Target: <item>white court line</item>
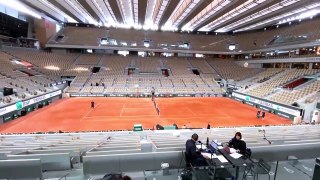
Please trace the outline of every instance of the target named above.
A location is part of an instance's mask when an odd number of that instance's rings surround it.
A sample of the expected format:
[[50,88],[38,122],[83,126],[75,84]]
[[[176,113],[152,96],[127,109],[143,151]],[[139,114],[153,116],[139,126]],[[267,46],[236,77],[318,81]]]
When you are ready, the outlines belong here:
[[[57,104],[50,105],[50,104],[47,106],[45,107],[48,109],[42,109],[40,110],[38,109],[32,112],[38,113],[36,112],[39,111],[38,114],[29,114],[33,117],[29,117],[23,120],[23,121],[26,120],[31,120],[37,116],[38,116],[43,113],[48,113],[48,111],[56,110],[57,109],[61,108],[60,104],[61,106],[61,104],[65,104],[66,102],[70,100],[70,99],[71,98],[67,99],[63,102],[58,103],[60,102],[56,101],[58,102],[54,102]],[[25,117],[27,117],[26,115]]]
[[70,97],[69,99],[67,99],[63,102],[58,103],[57,101],[55,105],[54,103],[53,107],[52,104],[50,108],[50,103],[48,107],[47,105],[48,109],[43,110],[45,111],[48,110],[54,110],[62,107],[59,105],[64,104],[68,101],[70,101]]
[[[117,121],[120,119],[107,118],[109,119],[101,119],[85,120],[86,121],[90,121],[88,122],[97,121]],[[195,119],[194,117],[190,117],[186,118],[182,117],[183,118],[163,118],[159,117],[161,118],[155,118],[157,119],[166,120],[181,119],[185,119],[183,120],[190,119]],[[131,117],[143,118],[144,116],[125,116],[121,118],[130,117],[133,118]],[[149,117],[150,119],[151,116],[158,117],[158,115],[146,115],[146,117]],[[95,116],[93,117],[85,117],[84,119],[98,118]],[[115,117],[113,116],[97,116],[100,117]],[[224,117],[217,117],[220,118],[226,118]],[[131,120],[129,119],[122,119],[125,120]]]
[[[169,117],[163,117],[163,119],[182,119],[180,118],[187,119],[196,119],[203,118],[207,118],[207,116],[203,117],[201,116],[197,116],[195,117],[171,117],[173,118]],[[225,117],[209,117],[214,119],[215,118],[227,118]]]
[[204,113],[200,113],[196,115],[199,116],[206,116],[217,117],[221,117],[230,118],[230,116],[226,116],[228,115],[224,116],[213,116],[217,114],[218,113],[212,113],[208,114]]
[[170,115],[166,114],[161,116],[166,117],[187,117],[185,116],[192,118],[198,117],[205,118],[209,117],[212,118],[231,118],[228,116],[215,116],[212,114],[206,114],[202,115],[204,114],[195,115],[191,117],[190,116],[192,115],[183,115],[185,114],[179,115]]
[[[0,130],[3,131],[7,131],[13,128],[14,128],[20,124],[25,122],[29,123],[34,120],[34,118],[44,113],[49,113],[46,111],[53,110],[60,108],[62,107],[60,105],[65,103],[71,99],[72,98],[69,98],[62,102],[58,102],[62,100],[59,100],[50,105],[50,103],[47,107],[46,105],[46,109],[40,109],[42,110],[36,109],[38,110],[33,111],[33,113],[38,113],[36,114],[30,114],[29,116],[33,116],[29,118],[27,113],[27,116],[23,116],[26,118],[24,119],[20,119],[20,121],[15,121],[15,123],[11,125],[10,126]],[[17,120],[19,120],[18,118]]]
[[110,117],[117,118],[127,118],[127,117],[131,118],[136,117],[136,118],[147,117],[152,117],[153,116],[158,117],[158,115],[141,115],[137,116],[121,116],[123,117],[117,116],[97,116],[83,117],[88,119],[93,118],[106,118]]
[[92,107],[80,120],[80,123],[85,117],[86,116],[91,112],[93,111]]
[[122,117],[122,114],[126,103],[124,103],[120,114],[120,117]]
[[[202,116],[192,117],[188,117],[182,116],[180,117],[171,117],[173,118],[169,117],[168,118],[166,117],[161,117],[159,118],[166,119],[182,119],[180,118],[187,119],[202,118],[207,118],[207,116],[203,117]],[[140,115],[138,116],[122,116],[121,118],[132,117],[138,117],[136,118],[145,117],[149,117],[153,116],[158,117],[158,115]],[[101,118],[105,117],[107,118],[109,117],[120,118],[119,116],[90,116],[88,117],[83,117],[86,118]],[[228,118],[226,117],[210,117],[213,118]]]
[[88,118],[86,116],[96,108],[101,104],[103,103],[99,103],[95,108],[92,108],[80,119],[80,123],[84,118]]
[[226,118],[231,118],[231,116],[230,116],[226,113],[222,111],[218,112],[221,113],[223,116],[224,114]]
[[197,115],[188,107],[185,108],[192,113],[193,115]]
[[154,107],[151,106],[149,107],[135,107],[137,108],[133,107],[132,108],[130,107],[125,108],[127,109],[149,109],[150,107],[150,109]]

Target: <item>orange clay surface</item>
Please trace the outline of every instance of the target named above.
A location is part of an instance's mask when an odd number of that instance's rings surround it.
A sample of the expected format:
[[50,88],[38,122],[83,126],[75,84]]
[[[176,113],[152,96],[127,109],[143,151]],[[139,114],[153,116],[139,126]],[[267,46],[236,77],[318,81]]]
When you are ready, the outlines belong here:
[[[152,129],[157,124],[161,124],[162,126],[171,125],[175,123],[180,127],[187,125],[189,121],[192,128],[205,128],[210,121],[212,127],[225,127],[260,125],[278,125],[291,124],[293,121],[266,112],[265,120],[256,119],[256,115],[257,109],[248,105],[226,98],[157,98],[156,101],[160,110],[160,115],[158,115],[154,106],[150,98],[110,98],[102,97],[100,98],[66,98],[53,103],[43,108],[30,113],[25,116],[1,125],[0,128],[0,133],[37,132],[59,131],[58,130],[74,132],[75,131],[123,130],[132,130],[134,124],[142,124],[144,129]],[[95,108],[91,109],[90,104],[91,100],[95,100]]]

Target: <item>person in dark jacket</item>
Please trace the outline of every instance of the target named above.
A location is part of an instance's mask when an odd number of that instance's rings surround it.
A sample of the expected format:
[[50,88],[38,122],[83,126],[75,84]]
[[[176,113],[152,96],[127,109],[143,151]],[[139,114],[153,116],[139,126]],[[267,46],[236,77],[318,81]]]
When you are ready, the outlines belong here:
[[258,110],[256,116],[259,120],[260,117],[260,114],[261,112],[262,111]]
[[186,149],[187,163],[188,161],[195,166],[206,166],[207,164],[206,159],[208,159],[208,157],[204,156],[198,151],[197,152],[196,143],[198,140],[198,135],[196,133],[191,136],[191,139],[187,140],[186,145]]
[[261,116],[262,118],[263,120],[265,116],[265,112],[263,111]]
[[210,129],[211,127],[210,121],[207,126],[207,129]]
[[175,126],[175,129],[178,129],[178,127],[176,123],[174,123],[173,126]]
[[242,134],[240,132],[236,132],[235,136],[229,141],[229,147],[231,147],[237,150],[237,152],[242,153],[240,154],[245,154],[246,148],[246,144],[242,139]]
[[155,97],[155,89],[156,88],[152,87],[151,92],[151,100],[154,101]]
[[91,104],[91,108],[94,109],[95,105],[95,103],[92,99]]

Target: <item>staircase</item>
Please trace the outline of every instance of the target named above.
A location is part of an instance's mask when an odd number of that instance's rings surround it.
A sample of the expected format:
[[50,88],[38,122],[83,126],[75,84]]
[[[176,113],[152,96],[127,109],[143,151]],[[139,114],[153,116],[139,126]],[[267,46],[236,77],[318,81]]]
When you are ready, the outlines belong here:
[[221,78],[222,79],[223,78],[221,74],[219,74],[217,70],[211,65],[209,65],[211,64],[206,61],[208,60],[204,60],[206,64],[210,67],[211,67],[211,68],[213,72],[213,76],[216,78]]
[[71,66],[74,66],[78,64],[79,57],[82,55],[80,53],[75,59],[75,60]]

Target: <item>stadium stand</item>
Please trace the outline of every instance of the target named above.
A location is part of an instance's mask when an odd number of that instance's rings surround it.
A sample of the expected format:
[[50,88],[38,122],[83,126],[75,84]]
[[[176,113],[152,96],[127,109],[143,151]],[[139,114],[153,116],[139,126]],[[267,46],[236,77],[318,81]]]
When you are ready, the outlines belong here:
[[298,78],[302,76],[309,75],[313,75],[320,71],[316,70],[309,69],[311,70],[305,69],[288,69],[278,74],[271,79],[262,83],[257,84],[256,86],[252,86],[248,89],[245,92],[251,95],[259,97],[265,97],[271,94],[275,89],[288,82]]
[[67,54],[51,53],[39,51],[38,50],[18,48],[6,47],[5,51],[17,58],[24,60],[32,64],[33,66],[32,68],[50,77],[58,78],[52,80],[59,80],[59,76],[61,76],[61,72],[62,72],[67,69],[73,64],[75,60],[79,55],[80,54]]
[[[135,180],[164,179],[169,180],[184,179],[189,170],[200,180],[208,179],[197,177],[197,173],[207,171],[211,179],[263,179],[313,179],[318,179],[315,158],[320,157],[320,128],[319,119],[320,83],[319,47],[320,35],[319,0],[281,0],[277,1],[257,0],[243,1],[221,0],[217,1],[191,0],[148,0],[86,1],[82,0],[36,1],[13,0],[0,3],[0,179],[102,179],[107,173],[122,173],[130,175]],[[186,142],[195,133],[199,134],[198,149],[215,142],[220,148],[205,152],[213,159],[207,168],[188,168]],[[231,154],[228,143],[236,132],[241,132],[248,148],[245,154]],[[214,177],[218,171],[228,171],[229,177]],[[6,88],[13,89],[13,94],[5,95]],[[125,126],[129,123],[134,124],[133,132]],[[53,108],[42,108],[54,101]],[[40,132],[32,132],[31,126],[38,128]],[[260,110],[269,117],[259,117]],[[123,96],[112,102],[110,97]],[[170,101],[164,100],[159,97],[170,97]],[[47,112],[57,115],[49,118]],[[189,124],[178,129],[185,121]],[[232,155],[242,155],[231,160]],[[225,108],[226,112],[220,112],[219,108]],[[221,162],[221,158],[225,158],[227,162]],[[70,128],[70,132],[62,131]],[[246,106],[246,111],[240,109]]]
[[139,72],[142,73],[157,73],[159,71],[160,67],[160,62],[158,58],[140,58],[136,59],[136,65],[138,69],[139,67]]
[[[120,56],[110,56],[104,55],[102,58],[103,62],[99,72],[97,73],[91,73],[88,71],[81,71],[80,75],[74,74],[78,76],[72,81],[71,86],[64,92],[75,93],[79,92],[82,93],[122,93],[150,93],[150,90],[153,86],[157,91],[157,93],[172,93],[193,94],[197,92],[210,94],[213,93],[220,94],[224,92],[217,84],[214,79],[215,74],[213,72],[201,73],[200,76],[196,75],[191,72],[191,65],[183,58],[168,58],[164,59],[158,58],[139,58],[130,56],[126,57]],[[164,77],[160,73],[160,68],[166,68],[170,70],[170,77]],[[202,68],[210,69],[210,66],[206,62],[206,60],[199,60]],[[138,70],[127,76],[129,72],[129,68],[134,68]],[[63,74],[69,76],[72,69],[68,68]],[[197,59],[192,61],[196,63]],[[174,86],[174,90],[170,89]],[[174,75],[175,72],[179,75]],[[211,75],[211,80],[208,79]],[[207,79],[203,78],[204,75]]]
[[196,68],[199,69],[202,74],[217,74],[213,68],[208,64],[206,60],[202,59],[190,58],[188,59],[192,66],[192,68]]
[[250,68],[250,69],[243,67],[240,66],[231,60],[223,59],[216,59],[214,60],[208,60],[208,63],[217,71],[221,78],[227,79],[231,79],[237,81],[244,80],[242,79],[248,78],[253,75],[258,73],[262,69],[256,69]]
[[0,60],[2,65],[0,69],[1,74],[0,83],[0,87],[6,87],[14,89],[15,94],[5,97],[1,97],[2,105],[17,101],[18,100],[29,98],[34,96],[46,93],[54,90],[50,85],[55,81],[45,75],[33,70],[26,67],[19,62],[14,60],[14,57],[4,52],[0,52]]
[[307,98],[305,100],[306,103],[319,102],[320,100],[320,92],[318,91],[319,92],[315,92],[314,94]]
[[61,43],[65,44],[69,44],[88,45],[97,45],[97,38],[101,37],[105,37],[107,32],[106,31],[105,29],[99,28],[94,28],[94,34],[93,32],[89,34],[88,33],[88,28],[80,27],[72,27],[68,28],[64,28],[62,32],[61,30],[59,35],[64,37],[63,39],[58,42],[56,41],[49,41],[57,44]]
[[80,55],[76,60],[76,65],[98,65],[99,61],[100,63],[101,55],[90,54],[86,54],[84,55]]
[[[123,29],[113,29],[78,27],[65,27],[48,42],[48,44],[80,45],[97,46],[99,45],[98,38],[108,38],[117,40],[119,43],[114,46],[121,46],[120,42],[127,42],[128,45],[132,42],[137,43],[137,47],[143,47],[142,39],[152,40],[150,47],[155,48],[159,48],[161,44],[171,45],[170,44],[178,45],[184,42],[190,43],[189,49],[196,50],[226,51],[228,47],[228,44],[237,44],[239,50],[246,51],[246,50],[263,49],[263,48],[290,44],[295,43],[302,43],[314,41],[320,38],[320,35],[316,27],[319,27],[319,19],[312,20],[297,24],[293,26],[288,26],[280,28],[277,28],[265,31],[251,32],[237,33],[233,36],[223,35],[210,36],[199,34],[194,34],[182,33],[177,36],[175,32],[157,32],[138,30],[132,30],[128,33],[129,30]],[[60,35],[64,36],[64,40],[58,42],[54,40]],[[314,29],[306,33],[304,29]],[[85,35],[88,31],[92,32],[89,36]],[[81,39],[77,37],[85,37]]]
[[292,91],[289,90],[289,91],[284,90],[280,92],[276,93],[268,99],[285,104],[292,104],[301,98],[307,96],[320,90],[320,81],[314,81],[312,83],[300,88],[296,89]]
[[[214,78],[219,77],[226,79],[233,79],[240,82],[244,88],[247,84],[250,88],[246,91],[250,94],[258,97],[262,97],[273,92],[275,88],[302,75],[311,75],[315,73],[308,70],[286,70],[289,76],[286,79],[274,77],[283,71],[283,69],[268,69],[264,71],[260,69],[250,69],[239,66],[230,60],[193,59],[173,58],[160,59],[154,58],[135,58],[116,56],[111,56],[69,55],[62,55],[42,52],[37,52],[12,49],[8,53],[15,53],[15,57],[21,57],[36,65],[38,70],[44,72],[49,75],[55,75],[57,80],[59,75],[72,75],[76,77],[71,84],[64,92],[77,93],[100,94],[105,92],[110,93],[148,93],[151,87],[160,88],[157,93],[180,93],[184,94],[193,93],[224,93],[214,81]],[[125,73],[130,66],[139,69],[139,74],[144,73],[154,73],[158,74],[160,68],[169,68],[172,76],[165,78],[160,75],[144,75],[128,77]],[[97,65],[101,60],[105,66],[96,74],[89,73],[89,69],[94,65]],[[49,65],[62,67],[58,72],[44,69]],[[200,76],[192,75],[191,68],[197,68],[202,72]],[[48,84],[51,80],[44,80],[39,84]],[[82,61],[87,60],[87,56],[93,59],[84,64]],[[48,59],[47,64],[39,60],[43,58]],[[166,89],[173,86],[175,90]],[[29,86],[28,91],[35,89]],[[49,91],[42,87],[41,91]],[[40,93],[35,91],[31,95]],[[6,57],[13,57],[7,54]],[[31,79],[30,81],[39,82],[37,81]],[[10,80],[5,82],[10,84]],[[208,77],[211,76],[212,82]],[[142,82],[150,82],[150,84]],[[18,84],[23,85],[23,83]]]
[[[16,48],[7,48],[2,57],[7,58],[6,64],[9,58],[14,58],[10,54],[14,53],[16,58],[24,59],[33,65],[36,73],[43,73],[49,76],[35,76],[31,78],[19,78],[18,82],[13,83],[8,79],[4,81],[7,85],[24,89],[17,92],[20,99],[50,91],[47,87],[40,88],[36,86],[40,86],[48,85],[53,79],[58,80],[61,75],[76,77],[65,91],[69,93],[100,94],[104,93],[125,94],[129,93],[138,94],[150,93],[151,87],[155,87],[157,93],[162,94],[172,93],[183,94],[220,94],[224,92],[215,81],[218,77],[225,79],[232,79],[248,89],[243,89],[240,91],[259,97],[267,96],[273,93],[277,87],[305,75],[313,75],[319,71],[315,70],[255,69],[242,67],[238,65],[230,60],[205,59],[181,58],[135,58],[131,56],[125,57],[121,56],[97,55],[61,54],[50,53],[34,51],[28,51]],[[16,70],[14,74],[6,68],[1,71],[5,74],[16,78],[25,75]],[[168,68],[171,76],[165,77],[159,74],[160,68]],[[93,66],[97,65],[101,62],[102,67],[98,73],[91,73],[90,70]],[[294,101],[304,97],[310,93],[299,93],[299,97],[284,102],[289,105]],[[131,77],[126,74],[129,67],[138,69]],[[17,98],[11,97],[2,98],[2,104]],[[63,68],[56,70],[49,70],[45,68],[50,65]],[[197,68],[200,72],[200,76],[193,74],[191,69]],[[280,97],[274,96],[271,100],[284,103]],[[10,63],[11,69],[16,69]],[[287,78],[281,78],[285,73]],[[22,93],[27,89],[28,94]],[[46,58],[47,62],[41,60]]]
[[[144,135],[125,131],[121,132],[72,133],[52,134],[25,134],[24,136],[16,135],[0,135],[1,141],[0,143],[1,151],[4,155],[4,160],[1,160],[1,169],[10,166],[2,163],[14,159],[20,162],[31,163],[28,159],[40,159],[40,165],[34,166],[30,166],[29,176],[39,168],[42,176],[53,178],[61,178],[67,174],[67,178],[87,178],[100,177],[109,172],[124,172],[150,170],[157,170],[161,169],[161,163],[166,162],[170,164],[170,168],[176,169],[180,167],[181,152],[185,147],[185,142],[194,133],[198,134],[201,141],[205,142],[206,138],[220,142],[228,142],[235,132],[241,131],[248,147],[252,149],[253,157],[258,158],[262,158],[269,163],[279,160],[287,160],[287,155],[293,155],[300,159],[307,159],[314,155],[319,155],[317,149],[314,149],[315,144],[319,146],[318,140],[320,133],[318,125],[314,126],[306,125],[301,125],[297,126],[242,127],[236,128],[217,128],[209,130],[203,130],[199,129],[191,130],[186,129],[178,131],[145,131]],[[299,153],[299,150],[293,150],[301,146],[305,148],[304,152],[309,153]],[[277,156],[273,156],[270,148],[280,152]],[[74,173],[74,171],[80,167],[80,171]],[[296,145],[297,141],[301,145]],[[150,158],[150,162],[146,161]],[[135,162],[142,162],[138,164]]]

